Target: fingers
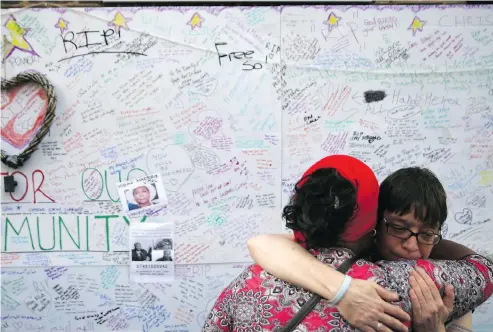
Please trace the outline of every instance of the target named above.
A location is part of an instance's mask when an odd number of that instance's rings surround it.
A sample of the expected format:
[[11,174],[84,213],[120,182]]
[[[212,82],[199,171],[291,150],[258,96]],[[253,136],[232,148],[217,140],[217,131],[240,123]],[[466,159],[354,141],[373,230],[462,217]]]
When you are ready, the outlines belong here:
[[390,302],[394,302],[399,301],[399,295],[396,293],[390,291],[378,285],[375,285],[375,288],[379,296],[385,301]]
[[369,331],[386,332],[397,331],[408,332],[407,327],[399,320],[406,321],[410,321],[410,316],[404,310],[397,306],[385,301],[396,301],[400,300],[399,295],[383,288],[370,281],[361,281],[354,279],[353,287],[359,286],[360,290],[356,296],[359,300],[350,305],[350,298],[346,297],[345,301],[339,303],[338,308],[342,316],[346,318],[353,327],[357,328],[361,331]]
[[366,326],[362,328],[361,331],[366,332],[377,332],[376,330],[369,326]]
[[453,301],[455,298],[454,289],[453,285],[449,284],[447,286],[446,284],[445,291],[445,296],[452,298]]
[[[401,321],[410,321],[411,317],[401,308],[395,305],[386,302],[382,304],[383,310],[384,308],[384,313],[394,317],[395,318]],[[406,330],[407,332],[407,327]]]
[[[419,287],[410,290],[409,294],[411,299],[412,299],[414,305],[412,306],[413,314],[413,319],[415,320],[419,320],[423,315],[423,310],[426,306],[426,305],[423,300],[424,300],[424,296],[421,293]],[[419,295],[418,293],[419,290]]]
[[430,289],[423,278],[421,276],[417,271],[411,271],[410,283],[412,288],[414,289],[418,298],[418,299],[423,307],[425,303],[435,302],[435,300],[432,294]]
[[436,285],[433,281],[425,271],[425,270],[419,267],[416,267],[417,274],[422,278],[426,285],[427,285],[430,292],[436,302],[440,302],[441,298],[440,294]]
[[391,332],[393,331],[382,324],[378,325],[378,322],[376,322],[373,327],[368,325],[362,328],[361,331],[368,332]]
[[416,293],[414,289],[411,289],[409,293],[410,296],[413,313],[413,318],[414,320],[418,320],[420,319],[422,315],[422,311],[421,304]]
[[392,332],[392,330],[385,326],[386,325],[381,324],[376,331],[381,332]]
[[392,317],[384,313],[378,318],[378,321],[382,323],[381,328],[377,331],[398,331],[407,332],[408,328],[401,322],[395,318]]
[[[381,303],[385,313],[394,317],[402,321],[408,321],[411,319],[409,315],[404,310],[397,306],[386,302],[394,302],[401,300],[398,294],[387,290],[379,285],[375,285],[375,288],[379,296],[385,301],[388,301]],[[407,332],[407,327],[406,330]]]
[[415,289],[410,289],[409,293],[411,302],[412,309],[418,309],[420,306],[420,304],[416,294],[414,290]]
[[448,311],[452,311],[455,297],[454,293],[454,289],[452,285],[446,285],[445,290],[445,295],[443,299],[443,302]]

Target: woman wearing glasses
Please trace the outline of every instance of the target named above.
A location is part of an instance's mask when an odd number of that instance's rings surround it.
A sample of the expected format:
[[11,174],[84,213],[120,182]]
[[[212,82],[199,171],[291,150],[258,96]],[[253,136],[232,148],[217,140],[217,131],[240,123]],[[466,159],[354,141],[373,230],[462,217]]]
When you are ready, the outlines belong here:
[[[440,233],[447,216],[446,195],[443,187],[434,174],[426,169],[414,167],[398,170],[385,179],[380,186],[378,205],[378,222],[375,232],[375,243],[369,257],[374,262],[382,260],[390,261],[427,259],[460,260],[475,253],[464,246],[442,239]],[[333,298],[342,284],[344,276],[316,259],[303,248],[303,240],[286,234],[278,235],[269,234],[257,236],[249,241],[249,250],[256,263],[276,277],[314,292],[328,299]],[[338,306],[339,312],[354,327],[367,331],[390,331],[389,327],[395,326],[391,308],[386,301],[397,301],[375,284],[369,281],[354,279]],[[396,286],[411,284],[410,296],[412,301],[413,327],[415,331],[442,331],[448,315],[443,301],[436,294],[438,290],[426,286],[432,284],[431,279],[425,275],[421,278],[415,276],[408,279],[406,275],[399,275],[399,269],[392,270],[392,263],[383,266],[391,275]],[[469,314],[460,319],[454,327],[460,332],[460,325],[470,328],[472,320]],[[440,267],[433,265],[433,261],[420,261],[419,265],[430,271],[437,271]],[[450,295],[451,289],[447,289],[441,295]],[[409,264],[409,262],[396,262],[396,264]],[[472,263],[470,268],[477,268]]]

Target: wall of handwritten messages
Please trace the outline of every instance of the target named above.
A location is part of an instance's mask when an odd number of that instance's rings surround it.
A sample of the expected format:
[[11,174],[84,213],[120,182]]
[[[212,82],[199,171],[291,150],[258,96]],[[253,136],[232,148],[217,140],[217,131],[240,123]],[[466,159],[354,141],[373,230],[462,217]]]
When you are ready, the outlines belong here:
[[[299,176],[312,163],[325,155],[343,153],[359,157],[371,166],[381,180],[399,167],[418,165],[434,170],[448,191],[449,216],[443,234],[493,259],[493,39],[493,6],[390,6],[370,7],[333,6],[327,7],[255,7],[31,9],[4,11],[2,17],[3,76],[9,78],[28,69],[47,74],[58,95],[56,117],[49,134],[24,168],[16,171],[2,166],[2,176],[13,174],[18,185],[14,194],[2,192],[1,257],[2,264],[1,331],[198,331],[218,294],[250,261],[245,242],[258,233],[282,232],[281,210]],[[155,284],[129,284],[128,226],[132,221],[121,209],[115,183],[157,173],[162,175],[169,205],[159,215],[174,224],[176,269],[174,282]],[[29,133],[35,131],[43,100],[33,100],[33,88],[25,85],[14,93],[18,107],[9,111],[2,93],[2,142],[9,141],[21,150],[28,142]],[[493,302],[488,302],[473,314],[476,331],[490,331],[493,326]]]

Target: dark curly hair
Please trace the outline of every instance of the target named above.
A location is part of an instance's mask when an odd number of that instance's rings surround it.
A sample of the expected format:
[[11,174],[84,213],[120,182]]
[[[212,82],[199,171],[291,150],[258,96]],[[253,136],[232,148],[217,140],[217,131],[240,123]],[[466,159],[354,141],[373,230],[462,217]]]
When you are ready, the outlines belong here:
[[357,190],[350,181],[340,175],[336,169],[332,168],[322,168],[303,178],[296,184],[294,192],[290,200],[289,204],[284,207],[282,216],[286,221],[286,227],[303,234],[308,248],[317,248],[334,246],[338,244],[341,235],[357,209]]

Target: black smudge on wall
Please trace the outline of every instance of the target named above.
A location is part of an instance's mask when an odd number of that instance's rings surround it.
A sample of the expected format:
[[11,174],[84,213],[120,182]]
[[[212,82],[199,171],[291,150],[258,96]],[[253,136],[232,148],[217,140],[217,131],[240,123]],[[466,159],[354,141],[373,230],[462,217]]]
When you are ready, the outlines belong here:
[[368,103],[377,102],[382,100],[387,96],[385,92],[386,91],[374,91],[370,90],[365,92],[364,93],[364,98],[367,104]]

